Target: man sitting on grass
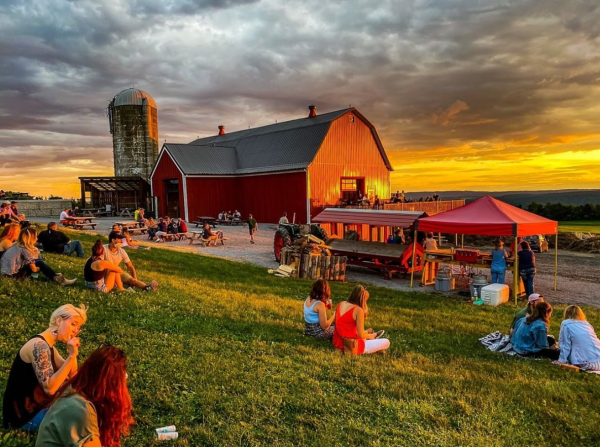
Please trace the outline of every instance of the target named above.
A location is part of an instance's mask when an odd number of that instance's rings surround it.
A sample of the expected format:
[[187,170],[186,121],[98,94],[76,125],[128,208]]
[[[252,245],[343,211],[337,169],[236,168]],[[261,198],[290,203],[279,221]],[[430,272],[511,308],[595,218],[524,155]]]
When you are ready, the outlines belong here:
[[44,251],[49,253],[62,254],[69,256],[75,252],[79,258],[84,258],[84,252],[81,243],[76,240],[72,242],[66,234],[58,230],[58,226],[56,222],[50,222],[48,225],[48,229],[40,232],[38,236],[38,241],[42,246]]
[[104,260],[118,267],[121,262],[125,262],[129,274],[123,272],[121,276],[123,284],[142,289],[146,291],[158,291],[158,283],[154,280],[148,285],[137,279],[136,271],[128,255],[122,247],[122,241],[124,237],[121,233],[112,231],[109,236],[109,244],[104,246]]

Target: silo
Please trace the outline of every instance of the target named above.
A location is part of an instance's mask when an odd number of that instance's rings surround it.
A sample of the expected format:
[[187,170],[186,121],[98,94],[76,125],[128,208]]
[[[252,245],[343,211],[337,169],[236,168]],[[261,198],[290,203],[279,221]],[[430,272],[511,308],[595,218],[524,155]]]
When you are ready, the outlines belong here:
[[130,88],[122,91],[113,98],[108,107],[107,113],[109,118],[110,131],[113,136],[113,148],[115,172],[115,176],[119,177],[140,176],[148,180],[153,166],[158,156],[159,149],[158,144],[158,132],[157,109],[154,99],[146,92],[134,88]]

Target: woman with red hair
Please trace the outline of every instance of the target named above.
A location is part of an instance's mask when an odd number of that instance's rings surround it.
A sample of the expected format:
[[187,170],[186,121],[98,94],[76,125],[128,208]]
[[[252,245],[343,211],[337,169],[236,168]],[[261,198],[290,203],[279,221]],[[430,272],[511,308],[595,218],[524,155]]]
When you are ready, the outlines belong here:
[[64,386],[62,392],[50,408],[40,427],[35,447],[77,446],[86,447],[119,447],[121,443],[120,436],[129,434],[129,426],[134,422],[131,415],[132,405],[127,386],[126,357],[121,349],[111,346],[102,346],[93,352],[81,366],[77,375]]

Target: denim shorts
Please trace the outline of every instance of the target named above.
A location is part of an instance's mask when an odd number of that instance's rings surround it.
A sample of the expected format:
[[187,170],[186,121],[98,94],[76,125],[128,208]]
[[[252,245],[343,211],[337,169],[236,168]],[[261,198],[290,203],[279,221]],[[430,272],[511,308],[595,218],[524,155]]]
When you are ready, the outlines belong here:
[[102,292],[106,292],[106,288],[107,288],[103,278],[102,279],[92,282],[85,281],[86,286],[91,289]]

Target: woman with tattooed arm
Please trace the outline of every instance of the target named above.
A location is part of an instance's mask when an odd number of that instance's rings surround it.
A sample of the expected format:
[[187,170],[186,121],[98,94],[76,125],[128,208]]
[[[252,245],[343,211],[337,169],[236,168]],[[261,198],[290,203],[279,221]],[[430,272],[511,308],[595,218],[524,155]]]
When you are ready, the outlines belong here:
[[[75,376],[77,372],[77,358],[80,341],[77,335],[87,318],[86,307],[82,305],[78,308],[70,304],[66,304],[55,310],[51,315],[49,328],[32,338],[23,345],[17,354],[11,368],[3,401],[3,422],[5,428],[19,428],[29,431],[37,430],[46,412],[49,401],[65,381]],[[68,355],[65,360],[53,346],[59,341],[67,344]]]

